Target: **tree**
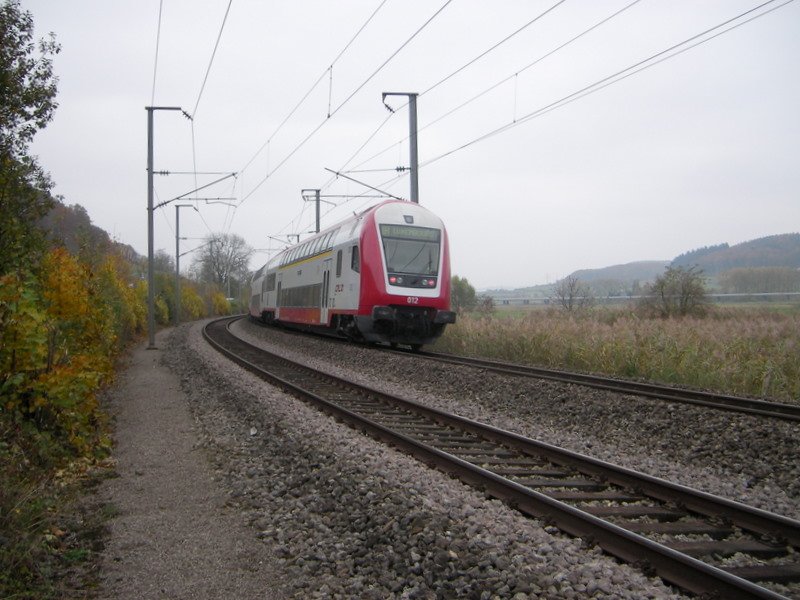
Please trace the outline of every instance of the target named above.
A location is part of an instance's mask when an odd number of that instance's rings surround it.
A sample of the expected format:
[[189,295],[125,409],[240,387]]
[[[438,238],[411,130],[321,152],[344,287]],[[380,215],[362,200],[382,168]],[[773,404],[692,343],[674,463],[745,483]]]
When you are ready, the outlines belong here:
[[52,58],[60,49],[53,35],[39,42],[39,54],[35,55],[33,39],[33,19],[31,13],[20,9],[20,0],[4,0],[0,7],[0,275],[15,269],[32,264],[41,253],[43,246],[42,237],[36,226],[37,221],[44,216],[52,205],[50,191],[52,184],[48,176],[28,153],[28,148],[35,134],[50,122],[56,107],[57,79],[52,72]]
[[206,241],[193,265],[201,280],[215,284],[221,289],[230,290],[232,284],[239,288],[249,277],[249,262],[253,252],[252,248],[239,236],[235,234],[215,234]]
[[474,309],[477,304],[477,298],[475,288],[470,284],[466,278],[462,278],[458,276],[453,276],[451,280],[451,305],[453,310],[459,313],[465,311]]
[[56,108],[57,79],[52,73],[52,57],[61,50],[53,34],[39,42],[40,57],[34,56],[33,31],[33,19],[30,12],[20,10],[19,0],[5,0],[0,9],[0,128],[4,149],[8,149],[17,157],[25,155],[29,144],[37,131],[45,127],[50,121]]
[[663,275],[657,277],[647,290],[647,295],[641,299],[640,306],[647,311],[662,317],[667,317],[693,315],[701,315],[705,312],[708,302],[705,280],[700,269],[695,266],[690,268],[678,267],[668,267]]
[[554,294],[559,304],[567,311],[572,311],[578,309],[590,308],[594,303],[594,298],[589,286],[583,283],[575,275],[570,275],[557,283],[554,289]]
[[163,249],[157,249],[153,257],[154,272],[165,273],[174,276],[175,270],[175,261],[172,255]]
[[61,198],[56,198],[53,206],[46,216],[39,221],[38,225],[43,231],[50,246],[63,246],[73,255],[90,265],[97,266],[97,261],[102,261],[105,256],[110,253],[113,246],[110,238],[106,232],[93,224],[85,208],[78,204],[67,206]]
[[45,248],[43,232],[35,225],[46,214],[54,204],[49,192],[52,186],[49,176],[40,169],[33,159],[27,158],[20,160],[15,159],[5,147],[0,147],[0,275],[35,264]]

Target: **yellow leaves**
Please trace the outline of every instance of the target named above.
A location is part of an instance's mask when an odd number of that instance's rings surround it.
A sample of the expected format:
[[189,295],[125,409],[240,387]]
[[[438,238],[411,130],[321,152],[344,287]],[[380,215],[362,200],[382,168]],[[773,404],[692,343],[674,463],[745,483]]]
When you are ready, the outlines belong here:
[[229,314],[231,309],[230,304],[226,297],[220,292],[216,292],[212,294],[212,302],[214,314],[219,315],[225,315]]
[[45,258],[43,265],[43,293],[47,306],[48,313],[53,317],[60,320],[81,322],[86,320],[91,310],[89,296],[89,282],[91,275],[88,269],[84,267],[63,248],[59,248],[50,252]]
[[86,456],[109,447],[101,428],[102,417],[95,394],[101,385],[111,380],[115,358],[122,340],[129,340],[144,328],[144,312],[135,289],[125,279],[126,265],[120,258],[112,255],[102,257],[93,271],[63,249],[54,249],[43,259],[38,278],[24,273],[9,274],[0,278],[0,405],[0,420],[12,419],[43,434],[40,442],[45,445],[57,442],[71,449],[74,456]]
[[182,312],[181,314],[182,320],[192,320],[197,319],[203,316],[205,312],[205,307],[203,301],[193,286],[183,283],[181,289],[181,302]]

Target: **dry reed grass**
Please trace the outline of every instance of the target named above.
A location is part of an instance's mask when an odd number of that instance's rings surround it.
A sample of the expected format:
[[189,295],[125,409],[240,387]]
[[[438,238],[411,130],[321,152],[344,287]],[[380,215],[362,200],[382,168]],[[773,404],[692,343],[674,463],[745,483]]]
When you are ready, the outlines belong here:
[[454,326],[450,326],[435,348],[440,351],[492,358],[548,367],[599,373],[699,388],[737,395],[749,395],[800,403],[800,312],[734,308],[716,308],[703,318],[648,319],[640,317],[633,310],[604,308],[575,315],[557,309],[537,310],[513,317],[462,315]]

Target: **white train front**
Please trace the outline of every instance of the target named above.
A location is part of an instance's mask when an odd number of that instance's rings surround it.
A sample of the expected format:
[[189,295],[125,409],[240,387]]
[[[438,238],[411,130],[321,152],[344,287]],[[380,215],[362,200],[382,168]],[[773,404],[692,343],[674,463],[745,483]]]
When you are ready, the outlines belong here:
[[250,315],[267,323],[275,322],[307,328],[326,328],[353,340],[408,345],[415,349],[432,342],[441,334],[447,324],[455,322],[455,314],[450,309],[450,270],[448,237],[442,221],[428,210],[416,204],[402,201],[386,201],[329,228],[275,256],[254,274],[251,286]]

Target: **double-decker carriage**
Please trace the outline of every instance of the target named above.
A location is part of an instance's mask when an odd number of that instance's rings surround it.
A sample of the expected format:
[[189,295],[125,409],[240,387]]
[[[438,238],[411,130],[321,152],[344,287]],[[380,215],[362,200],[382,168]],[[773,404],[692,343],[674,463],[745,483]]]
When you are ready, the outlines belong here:
[[435,340],[443,331],[446,324],[455,322],[455,314],[450,309],[450,271],[447,233],[441,219],[417,204],[403,201],[386,201],[329,228],[275,256],[255,273],[251,283],[250,315],[267,323],[278,323],[296,327],[334,331],[353,340],[408,345],[416,349]]

